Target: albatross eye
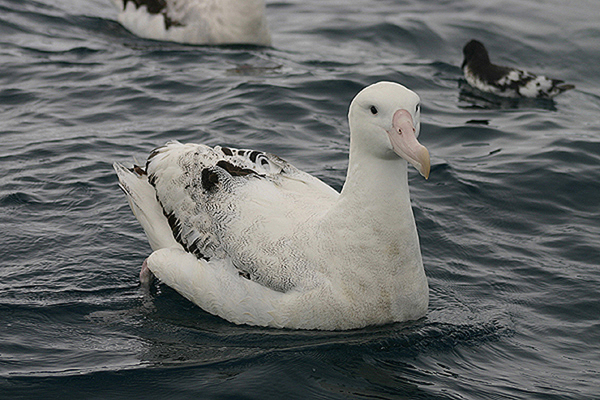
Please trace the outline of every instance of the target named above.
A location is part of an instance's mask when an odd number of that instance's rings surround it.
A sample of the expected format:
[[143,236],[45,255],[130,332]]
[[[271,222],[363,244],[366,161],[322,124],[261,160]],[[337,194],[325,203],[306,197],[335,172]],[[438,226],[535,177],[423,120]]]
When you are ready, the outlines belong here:
[[374,106],[371,106],[370,108],[370,112],[374,115],[376,115],[378,113],[378,109]]
[[420,108],[420,104],[417,104],[416,107],[416,112],[419,112]]

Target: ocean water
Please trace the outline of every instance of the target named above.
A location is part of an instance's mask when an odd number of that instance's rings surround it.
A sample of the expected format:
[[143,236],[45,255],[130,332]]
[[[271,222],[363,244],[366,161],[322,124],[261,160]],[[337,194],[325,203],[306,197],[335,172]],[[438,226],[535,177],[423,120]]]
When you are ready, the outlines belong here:
[[[5,399],[509,399],[600,399],[600,31],[600,3],[594,0],[446,1],[355,0],[351,1],[267,0],[267,11],[274,44],[270,48],[246,46],[207,47],[157,42],[134,37],[116,22],[116,11],[109,0],[0,0],[0,398]],[[143,161],[151,149],[173,139],[270,151],[339,189],[344,181],[348,152],[347,106],[360,88],[380,80],[397,81],[416,91],[422,98],[421,141],[432,154],[432,173],[427,182],[411,168],[409,180],[430,291],[430,309],[425,319],[343,332],[297,331],[238,326],[207,314],[162,284],[145,291],[139,286],[138,269],[151,250],[118,185],[111,163]],[[521,67],[575,84],[577,88],[549,101],[504,101],[467,90],[461,77],[462,46],[473,37],[485,42],[495,62]]]

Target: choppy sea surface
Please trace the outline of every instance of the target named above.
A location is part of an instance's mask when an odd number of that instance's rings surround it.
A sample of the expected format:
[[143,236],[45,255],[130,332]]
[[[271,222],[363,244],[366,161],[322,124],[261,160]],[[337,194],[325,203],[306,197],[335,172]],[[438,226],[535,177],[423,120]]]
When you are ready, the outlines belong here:
[[[593,0],[504,1],[286,0],[266,2],[273,47],[232,46],[208,47],[156,42],[135,37],[116,22],[116,11],[109,0],[0,0],[0,398],[13,399],[527,399],[600,399],[600,49],[600,2]],[[350,100],[362,87],[380,80],[397,81],[416,91],[423,98],[421,140],[432,154],[432,172],[428,182],[411,169],[409,179],[425,267],[431,288],[429,313],[419,321],[340,332],[296,331],[237,326],[207,314],[162,284],[147,293],[139,286],[138,269],[151,250],[118,185],[111,163],[143,161],[151,149],[171,139],[271,151],[340,190],[345,177],[349,142],[346,114]],[[503,101],[465,89],[461,76],[462,46],[473,37],[485,42],[495,62],[521,67],[575,84],[577,88],[549,101]]]

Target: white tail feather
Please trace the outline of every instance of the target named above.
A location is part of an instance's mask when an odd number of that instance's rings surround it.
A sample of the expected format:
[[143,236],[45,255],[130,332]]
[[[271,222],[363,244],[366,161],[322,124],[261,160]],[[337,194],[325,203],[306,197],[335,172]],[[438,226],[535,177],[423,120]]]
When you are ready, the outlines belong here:
[[145,232],[151,247],[155,251],[159,249],[173,247],[182,248],[175,240],[170,227],[161,207],[156,198],[156,193],[154,187],[147,181],[147,175],[142,175],[130,170],[118,163],[114,163],[113,166],[118,176],[120,186],[127,196],[128,203],[137,219],[142,226]]

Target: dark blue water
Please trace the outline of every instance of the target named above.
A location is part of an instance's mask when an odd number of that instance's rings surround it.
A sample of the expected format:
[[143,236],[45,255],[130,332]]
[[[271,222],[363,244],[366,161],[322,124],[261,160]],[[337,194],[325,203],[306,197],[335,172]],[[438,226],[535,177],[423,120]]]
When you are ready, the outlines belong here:
[[[242,399],[600,399],[600,45],[600,2],[587,0],[573,2],[521,0],[512,2],[355,0],[351,2],[306,0],[266,1],[274,47],[198,47],[155,42],[134,37],[115,22],[116,14],[109,0],[0,0],[0,357],[0,398],[89,399],[169,398]],[[151,149],[173,139],[271,151],[339,189],[344,181],[348,150],[347,105],[359,89],[378,80],[396,80],[419,93],[423,101],[421,141],[432,153],[432,174],[427,182],[410,169],[412,198],[431,290],[429,314],[421,321],[343,332],[292,331],[236,326],[202,311],[162,284],[147,293],[139,287],[138,270],[151,248],[118,187],[111,163],[144,160]],[[480,97],[460,88],[461,47],[473,37],[486,43],[495,62],[521,66],[575,84],[577,88],[550,101],[505,101]]]

